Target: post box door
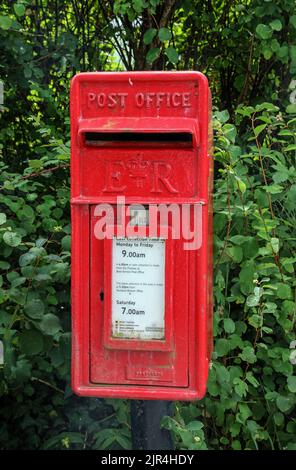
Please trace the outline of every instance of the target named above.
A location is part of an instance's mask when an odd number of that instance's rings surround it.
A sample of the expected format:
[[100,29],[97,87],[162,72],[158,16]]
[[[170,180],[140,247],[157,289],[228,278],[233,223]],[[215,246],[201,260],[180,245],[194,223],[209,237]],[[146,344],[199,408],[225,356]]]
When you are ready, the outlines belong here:
[[[136,287],[116,285],[116,269],[122,264],[116,256],[122,256],[121,247],[116,247],[116,240],[99,240],[94,236],[96,223],[98,219],[94,214],[94,206],[91,206],[90,247],[90,313],[90,378],[92,383],[111,384],[129,384],[163,386],[188,387],[188,252],[184,251],[179,240],[155,240],[143,239],[144,246],[147,242],[151,248],[135,248],[134,242],[130,241],[130,247],[125,248],[126,239],[124,239],[122,247],[127,252],[126,256],[141,252],[146,258],[129,257],[124,269],[127,275],[122,277],[129,283],[134,279],[129,275],[130,269],[135,270],[137,280]],[[112,318],[115,314],[119,320],[125,318],[120,334],[116,335],[112,326]],[[150,335],[151,327],[161,321],[161,315],[163,315],[163,337],[157,331],[161,331],[161,322],[155,328],[157,337],[153,339],[155,332]],[[139,312],[133,302],[135,295],[142,306]],[[125,307],[127,314],[120,315]],[[116,307],[115,298],[120,303]],[[148,319],[155,315],[154,321]],[[144,278],[146,286],[142,287]],[[113,328],[116,321],[113,317]],[[144,330],[149,333],[138,333]],[[163,311],[159,310],[161,304]],[[157,297],[154,302],[153,296]],[[155,306],[157,311],[153,312]],[[129,298],[133,299],[128,303]]]

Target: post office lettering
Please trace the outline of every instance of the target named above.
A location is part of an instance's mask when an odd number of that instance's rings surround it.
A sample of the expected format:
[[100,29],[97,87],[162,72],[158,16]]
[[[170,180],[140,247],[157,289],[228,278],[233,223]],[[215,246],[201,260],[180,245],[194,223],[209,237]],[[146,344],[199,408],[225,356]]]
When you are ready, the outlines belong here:
[[139,108],[188,108],[192,106],[191,101],[191,93],[187,92],[139,92],[132,96],[127,93],[103,93],[105,92],[97,93],[89,92],[87,98],[89,107],[104,108],[125,108],[127,104],[128,100],[132,100],[135,105]]

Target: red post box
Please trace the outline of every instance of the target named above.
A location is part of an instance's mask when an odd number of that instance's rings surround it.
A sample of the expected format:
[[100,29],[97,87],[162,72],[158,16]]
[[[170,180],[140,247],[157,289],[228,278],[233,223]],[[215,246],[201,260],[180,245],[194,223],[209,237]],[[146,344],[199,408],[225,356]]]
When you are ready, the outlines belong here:
[[120,73],[83,73],[74,77],[71,87],[71,201],[72,223],[72,387],[77,394],[87,396],[172,400],[192,400],[202,398],[205,393],[212,343],[212,207],[211,203],[212,181],[211,136],[211,99],[207,79],[199,72],[124,72]]

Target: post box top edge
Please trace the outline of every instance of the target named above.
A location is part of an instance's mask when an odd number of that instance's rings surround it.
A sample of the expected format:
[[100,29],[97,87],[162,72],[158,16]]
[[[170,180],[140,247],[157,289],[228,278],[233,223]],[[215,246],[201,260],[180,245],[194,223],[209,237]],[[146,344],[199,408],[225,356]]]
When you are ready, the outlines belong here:
[[96,81],[100,82],[106,80],[115,81],[119,82],[126,79],[134,79],[146,81],[149,80],[155,81],[159,81],[165,78],[166,80],[174,82],[183,79],[184,81],[195,80],[207,87],[209,86],[207,77],[202,73],[198,71],[129,71],[125,71],[123,72],[82,72],[75,75],[71,80],[71,89],[77,85],[81,82],[88,81]]

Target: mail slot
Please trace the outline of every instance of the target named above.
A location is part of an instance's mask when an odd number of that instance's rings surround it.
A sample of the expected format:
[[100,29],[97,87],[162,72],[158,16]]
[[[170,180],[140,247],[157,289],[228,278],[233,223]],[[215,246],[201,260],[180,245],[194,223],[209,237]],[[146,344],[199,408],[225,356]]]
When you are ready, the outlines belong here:
[[72,79],[70,100],[71,116],[71,206],[72,228],[72,387],[77,394],[85,396],[174,400],[193,400],[202,398],[205,393],[212,346],[212,214],[211,95],[206,77],[199,72],[124,72],[120,73],[80,73]]

